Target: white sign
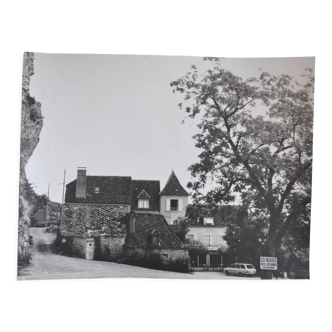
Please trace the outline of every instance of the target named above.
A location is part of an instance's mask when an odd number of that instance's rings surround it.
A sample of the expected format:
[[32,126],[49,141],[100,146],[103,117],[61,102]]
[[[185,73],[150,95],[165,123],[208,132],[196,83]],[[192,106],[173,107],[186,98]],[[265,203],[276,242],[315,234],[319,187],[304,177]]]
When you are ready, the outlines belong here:
[[260,269],[267,270],[277,270],[277,258],[275,257],[260,257]]

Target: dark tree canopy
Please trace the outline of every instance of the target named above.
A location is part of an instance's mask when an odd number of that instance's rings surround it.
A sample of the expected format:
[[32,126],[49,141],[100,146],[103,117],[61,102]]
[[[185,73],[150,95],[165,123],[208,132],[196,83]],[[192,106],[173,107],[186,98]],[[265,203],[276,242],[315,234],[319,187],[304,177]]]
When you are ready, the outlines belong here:
[[[184,108],[189,117],[198,119],[199,133],[194,136],[196,147],[200,149],[199,162],[190,166],[191,175],[197,180],[187,186],[193,190],[193,198],[196,204],[215,204],[232,202],[238,194],[243,205],[247,206],[252,217],[266,220],[266,229],[268,234],[267,254],[274,255],[290,226],[299,223],[309,223],[310,217],[313,126],[313,103],[314,81],[312,70],[305,70],[300,84],[287,74],[276,76],[263,72],[256,78],[243,79],[222,68],[220,60],[213,58],[204,59],[212,62],[212,68],[200,76],[196,67],[192,66],[192,70],[183,77],[171,83],[174,92],[184,93],[185,105],[179,104],[180,109]],[[211,178],[215,184],[215,188],[204,194],[201,191]]]

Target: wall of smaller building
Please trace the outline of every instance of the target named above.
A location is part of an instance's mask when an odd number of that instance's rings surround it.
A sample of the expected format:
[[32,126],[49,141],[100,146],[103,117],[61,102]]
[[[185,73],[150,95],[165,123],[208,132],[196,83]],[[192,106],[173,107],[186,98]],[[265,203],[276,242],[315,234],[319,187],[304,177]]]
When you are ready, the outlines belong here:
[[[125,242],[125,237],[108,237],[104,236],[106,237],[100,237],[99,240],[99,244],[101,253],[104,257],[104,258],[108,260],[112,260],[119,257],[123,252],[123,246]],[[97,258],[99,257],[94,257]]]
[[70,237],[66,238],[66,242],[62,246],[62,251],[67,255],[79,258],[86,259],[86,243],[87,239],[94,240],[95,249],[94,252],[94,260],[110,260],[117,257],[122,254],[123,250],[123,245],[125,241],[125,237],[112,237],[106,236],[97,238],[89,237]]
[[198,241],[212,248],[214,247],[217,248],[221,246],[227,246],[227,245],[226,241],[222,238],[225,234],[226,230],[226,227],[216,226],[189,226],[189,231],[186,235],[186,238],[190,238],[194,237],[194,240]]
[[[174,220],[178,218],[185,218],[186,208],[188,204],[188,197],[186,196],[161,196],[160,199],[160,214],[162,214],[165,218],[168,224],[172,225],[172,220]],[[182,211],[166,211],[166,203],[167,199],[173,199],[182,200]]]

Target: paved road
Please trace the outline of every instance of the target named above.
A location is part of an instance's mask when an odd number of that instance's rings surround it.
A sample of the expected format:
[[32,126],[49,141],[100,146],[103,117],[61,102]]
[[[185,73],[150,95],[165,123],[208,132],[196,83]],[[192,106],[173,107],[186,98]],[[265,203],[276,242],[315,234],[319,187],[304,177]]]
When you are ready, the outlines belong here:
[[57,279],[76,279],[99,278],[156,278],[179,279],[216,279],[239,280],[254,280],[259,278],[243,278],[227,276],[222,272],[199,272],[192,274],[187,274],[155,270],[126,265],[107,262],[102,262],[69,257],[56,254],[51,251],[50,246],[55,241],[55,234],[50,234],[45,232],[45,228],[30,228],[30,233],[33,237],[34,242],[33,251],[33,263],[19,273],[18,280],[34,280]]

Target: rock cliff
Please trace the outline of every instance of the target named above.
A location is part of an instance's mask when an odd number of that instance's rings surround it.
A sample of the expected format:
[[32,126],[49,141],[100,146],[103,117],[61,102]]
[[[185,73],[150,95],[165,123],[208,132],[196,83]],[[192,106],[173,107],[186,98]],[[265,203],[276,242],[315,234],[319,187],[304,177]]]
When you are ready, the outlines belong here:
[[30,220],[31,211],[33,207],[29,198],[27,190],[27,180],[25,170],[25,168],[39,141],[39,137],[43,126],[43,119],[41,111],[41,105],[35,98],[30,96],[29,88],[30,84],[30,79],[34,72],[34,53],[30,52],[24,52],[23,68],[22,89],[22,104],[21,127],[21,142],[20,159],[19,208],[18,239],[18,262],[19,264],[28,262],[30,260],[29,241],[29,232],[28,228]]

